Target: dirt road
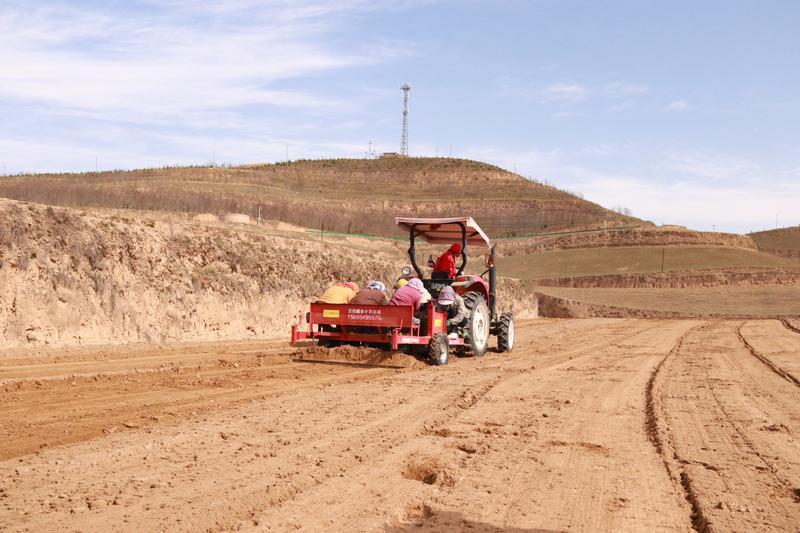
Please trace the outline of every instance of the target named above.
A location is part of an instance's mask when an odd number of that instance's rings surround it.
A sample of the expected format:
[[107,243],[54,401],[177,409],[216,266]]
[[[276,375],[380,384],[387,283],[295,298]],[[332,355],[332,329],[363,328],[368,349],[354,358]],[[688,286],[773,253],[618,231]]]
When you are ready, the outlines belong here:
[[447,367],[431,368],[404,356],[368,366],[304,361],[283,343],[206,344],[166,349],[148,347],[82,350],[0,359],[0,530],[147,530],[265,530],[442,531],[674,530],[755,531],[796,530],[800,517],[800,335],[778,321],[542,320],[520,323],[516,352],[453,360]]

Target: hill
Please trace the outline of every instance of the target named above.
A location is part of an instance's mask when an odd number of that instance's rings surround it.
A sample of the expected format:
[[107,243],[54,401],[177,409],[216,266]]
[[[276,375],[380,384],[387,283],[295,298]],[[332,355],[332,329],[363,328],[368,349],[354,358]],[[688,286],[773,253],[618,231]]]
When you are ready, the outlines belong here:
[[494,237],[526,235],[578,226],[642,224],[641,220],[624,216],[556,188],[531,181],[495,166],[470,160],[446,158],[381,158],[324,160],[243,166],[230,168],[210,167],[169,168],[75,174],[47,174],[14,176],[0,179],[0,196],[52,205],[167,211],[186,213],[245,213],[255,217],[260,204],[263,217],[309,227],[351,233],[367,233],[375,235],[396,235],[392,217],[399,214],[425,216],[471,214]]
[[749,236],[718,232],[702,232],[674,226],[664,226],[642,225],[633,227],[626,227],[586,229],[576,229],[565,231],[543,233],[531,238],[516,238],[507,240],[503,246],[503,255],[526,255],[539,252],[557,250],[601,248],[632,247],[674,247],[679,246],[698,247],[723,247],[752,250],[757,250],[757,246]]
[[774,255],[800,259],[800,226],[796,226],[772,230],[752,233],[749,235],[753,240],[761,251]]

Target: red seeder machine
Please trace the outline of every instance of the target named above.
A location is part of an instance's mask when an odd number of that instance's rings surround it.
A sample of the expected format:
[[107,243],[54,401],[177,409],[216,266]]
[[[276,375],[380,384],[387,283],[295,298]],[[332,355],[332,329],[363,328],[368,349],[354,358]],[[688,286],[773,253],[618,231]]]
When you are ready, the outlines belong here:
[[[498,350],[502,352],[512,351],[514,344],[514,316],[508,312],[497,316],[495,249],[486,235],[471,217],[439,218],[399,218],[395,219],[397,225],[408,230],[410,238],[409,256],[415,275],[408,266],[403,269],[403,278],[419,277],[433,298],[416,314],[411,306],[390,306],[313,303],[297,325],[292,325],[291,340],[292,345],[304,339],[315,339],[322,345],[332,346],[350,344],[384,347],[394,350],[425,351],[433,364],[440,365],[448,364],[451,347],[458,353],[471,353],[480,357],[486,352],[490,335],[496,335]],[[424,275],[416,260],[416,238],[435,244],[462,243],[461,263],[453,280],[446,273],[435,273],[429,278]],[[466,325],[448,336],[447,314],[437,310],[435,303],[440,291],[449,284],[461,296],[470,312]],[[487,249],[486,270],[480,275],[464,275],[470,245],[485,245]]]

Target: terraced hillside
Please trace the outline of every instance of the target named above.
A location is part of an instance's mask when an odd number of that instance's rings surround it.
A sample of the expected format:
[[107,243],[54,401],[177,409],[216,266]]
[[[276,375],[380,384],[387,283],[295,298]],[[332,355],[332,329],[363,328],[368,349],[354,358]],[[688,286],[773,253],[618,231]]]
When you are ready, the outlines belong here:
[[728,247],[684,246],[667,247],[645,246],[587,248],[545,251],[528,255],[511,255],[497,260],[503,276],[523,279],[564,278],[587,276],[599,276],[660,273],[669,273],[723,269],[788,269],[800,271],[800,261],[770,255],[752,250]]
[[263,217],[326,230],[383,235],[394,235],[393,215],[434,215],[471,214],[493,236],[526,235],[576,226],[641,224],[640,220],[626,217],[556,188],[536,183],[492,165],[468,160],[445,158],[386,158],[303,161],[281,164],[252,165],[230,168],[207,167],[173,168],[75,174],[30,175],[5,178],[0,181],[0,196],[52,205],[79,207],[101,207],[197,213],[239,212],[254,216],[261,204]]

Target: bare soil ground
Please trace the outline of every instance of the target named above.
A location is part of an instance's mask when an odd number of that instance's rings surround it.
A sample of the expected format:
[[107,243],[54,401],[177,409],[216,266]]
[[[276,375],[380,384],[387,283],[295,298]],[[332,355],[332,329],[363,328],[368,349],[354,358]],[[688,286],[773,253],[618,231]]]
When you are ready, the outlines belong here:
[[373,351],[347,350],[342,362],[318,360],[315,350],[293,350],[280,341],[183,345],[166,349],[151,347],[76,348],[39,355],[21,354],[0,359],[2,406],[0,413],[0,530],[104,530],[208,530],[485,531],[689,531],[693,529],[753,531],[795,530],[800,520],[800,389],[797,385],[800,335],[779,321],[541,320],[519,323],[517,348],[512,354],[456,359],[446,367],[428,367],[408,356],[377,357]]
[[[726,286],[691,288],[602,288],[538,287],[536,292],[575,305],[575,310],[579,314],[563,315],[552,315],[540,298],[539,309],[542,316],[571,316],[575,317],[596,316],[625,317],[686,317],[705,316],[714,317],[795,318],[800,317],[800,285],[750,286],[730,287]],[[580,313],[582,307],[586,314]]]

